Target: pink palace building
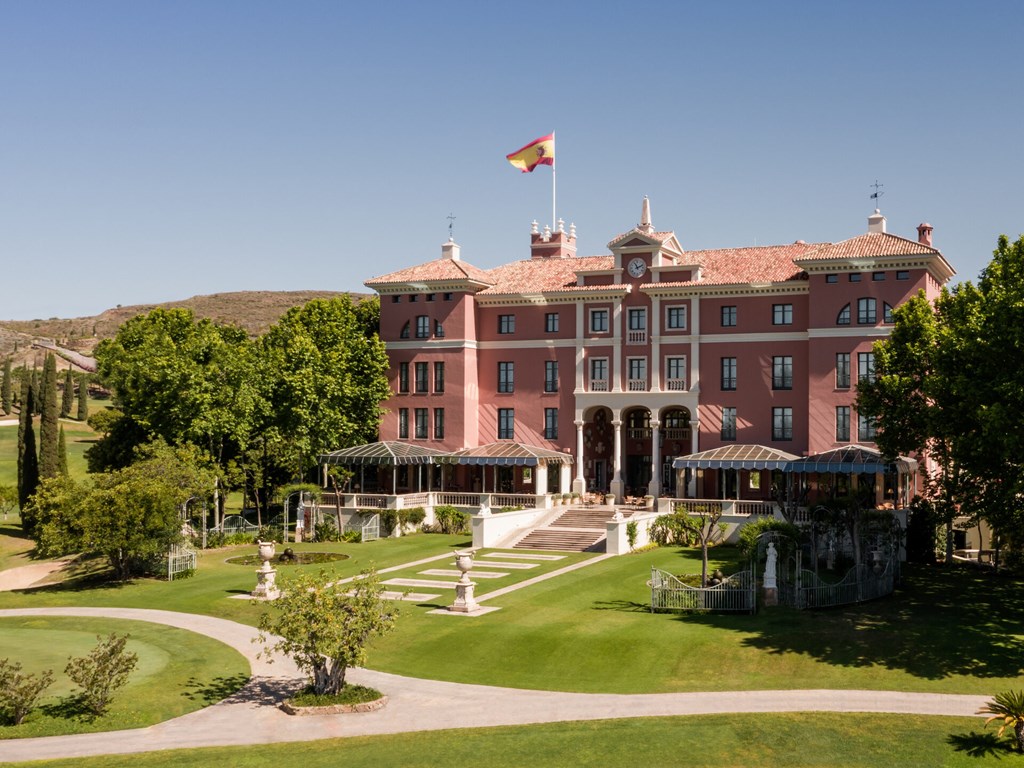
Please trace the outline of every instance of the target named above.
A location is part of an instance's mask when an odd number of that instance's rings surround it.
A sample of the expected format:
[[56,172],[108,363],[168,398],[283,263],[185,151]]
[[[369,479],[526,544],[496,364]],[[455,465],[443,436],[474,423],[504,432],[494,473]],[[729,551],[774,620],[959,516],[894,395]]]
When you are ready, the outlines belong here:
[[463,260],[454,241],[442,245],[441,258],[366,281],[381,297],[381,335],[389,354],[392,391],[379,437],[449,452],[505,441],[570,455],[556,472],[505,465],[482,477],[480,467],[461,467],[444,479],[451,490],[494,490],[523,493],[607,491],[616,495],[764,499],[778,477],[762,477],[758,470],[673,469],[678,458],[731,445],[770,455],[775,450],[800,457],[854,444],[873,447],[874,425],[856,412],[857,381],[874,376],[872,344],[890,332],[893,309],[919,291],[933,298],[955,272],[932,243],[932,226],[919,224],[916,240],[890,234],[878,209],[868,219],[867,232],[843,241],[687,251],[674,233],[655,229],[645,197],[639,225],[609,241],[607,255],[577,256],[575,227],[531,231],[529,257],[484,271]]

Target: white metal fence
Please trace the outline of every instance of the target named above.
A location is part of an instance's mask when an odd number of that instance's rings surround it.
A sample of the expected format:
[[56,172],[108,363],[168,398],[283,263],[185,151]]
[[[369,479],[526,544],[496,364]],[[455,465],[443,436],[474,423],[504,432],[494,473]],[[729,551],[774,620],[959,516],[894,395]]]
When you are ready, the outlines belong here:
[[652,566],[651,578],[649,583],[651,588],[651,611],[683,611],[698,610],[744,612],[754,612],[756,605],[755,581],[750,570],[743,571],[726,578],[721,584],[703,588],[686,585],[673,575]]

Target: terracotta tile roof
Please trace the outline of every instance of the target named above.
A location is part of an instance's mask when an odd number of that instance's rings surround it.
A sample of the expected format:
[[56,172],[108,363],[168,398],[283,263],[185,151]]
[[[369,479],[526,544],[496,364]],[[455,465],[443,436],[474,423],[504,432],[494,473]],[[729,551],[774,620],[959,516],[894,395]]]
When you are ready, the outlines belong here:
[[365,281],[365,285],[370,286],[408,283],[471,280],[488,284],[493,282],[486,271],[465,262],[446,258],[442,258],[401,270]]
[[481,293],[486,295],[493,294],[517,294],[547,292],[569,290],[592,290],[593,286],[585,288],[576,285],[576,271],[581,270],[591,270],[610,269],[614,266],[614,259],[610,256],[591,257],[543,258],[523,260],[502,265],[489,271],[488,276],[492,286]]
[[933,247],[924,245],[919,242],[888,233],[868,233],[834,244],[828,244],[813,253],[807,254],[804,258],[817,260],[832,259],[850,259],[886,256],[940,255],[939,251]]
[[824,243],[794,243],[786,245],[741,248],[686,251],[686,262],[701,265],[701,281],[664,282],[650,285],[649,287],[663,287],[698,285],[723,285],[768,282],[781,282],[798,278],[802,271],[793,261],[830,244]]

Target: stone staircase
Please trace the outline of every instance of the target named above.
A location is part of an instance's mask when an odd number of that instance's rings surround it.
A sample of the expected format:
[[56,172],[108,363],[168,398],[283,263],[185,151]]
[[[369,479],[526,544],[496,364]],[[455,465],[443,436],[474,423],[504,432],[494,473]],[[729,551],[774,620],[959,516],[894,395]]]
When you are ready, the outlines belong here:
[[514,549],[528,549],[583,552],[603,549],[603,544],[606,534],[606,523],[614,514],[615,510],[610,507],[587,508],[575,507],[568,509],[547,525],[531,529],[512,545]]

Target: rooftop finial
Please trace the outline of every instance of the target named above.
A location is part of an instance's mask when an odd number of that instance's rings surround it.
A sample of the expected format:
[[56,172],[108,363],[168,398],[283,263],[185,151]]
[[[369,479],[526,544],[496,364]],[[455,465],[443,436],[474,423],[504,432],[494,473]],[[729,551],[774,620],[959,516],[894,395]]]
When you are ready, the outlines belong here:
[[533,220],[531,227],[531,234],[536,234],[540,233],[538,228],[539,226],[537,221]]
[[449,230],[449,241],[454,243],[453,234],[453,224],[456,217],[451,212],[447,217],[449,224],[448,226]]
[[649,233],[653,231],[653,226],[651,221],[650,204],[648,197],[645,195],[643,199],[641,221],[638,228],[645,233]]

